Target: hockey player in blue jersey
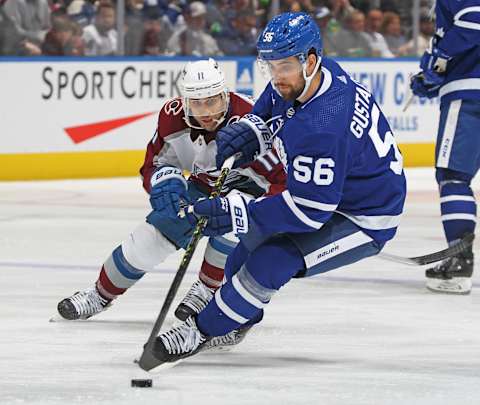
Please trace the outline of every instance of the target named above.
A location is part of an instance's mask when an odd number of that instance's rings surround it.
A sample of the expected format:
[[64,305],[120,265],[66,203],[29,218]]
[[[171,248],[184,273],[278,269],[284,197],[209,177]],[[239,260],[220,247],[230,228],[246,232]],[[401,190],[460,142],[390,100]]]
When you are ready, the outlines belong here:
[[267,123],[272,133],[273,145],[284,166],[287,176],[287,189],[281,194],[251,201],[238,192],[224,197],[197,201],[194,206],[195,215],[209,217],[205,233],[209,235],[222,234],[233,230],[241,241],[228,258],[225,271],[226,281],[203,311],[156,338],[152,353],[160,363],[173,362],[196,353],[214,336],[221,336],[235,330],[246,330],[263,318],[263,311],[274,294],[292,278],[306,277],[332,270],[377,254],[395,234],[403,210],[406,188],[401,155],[386,119],[370,92],[354,81],[336,62],[322,57],[322,43],[318,27],[309,15],[302,13],[285,13],[273,18],[260,36],[257,45],[260,63],[272,80],[255,104],[252,113],[220,131],[217,138],[217,167],[221,166],[225,159],[241,152],[239,164],[253,159],[261,147],[268,146]]
[[[436,33],[432,40],[430,49],[426,51],[421,60],[421,72],[412,78],[411,85],[413,93],[421,97],[440,97],[440,119],[435,152],[436,179],[439,186],[442,221],[447,241],[451,245],[466,234],[474,232],[476,221],[476,202],[470,184],[480,166],[480,138],[478,134],[480,121],[480,0],[437,0],[435,5],[436,25]],[[463,294],[470,293],[472,285],[471,279],[473,271],[473,253],[471,248],[460,255],[453,257],[426,271],[427,288],[436,292]]]

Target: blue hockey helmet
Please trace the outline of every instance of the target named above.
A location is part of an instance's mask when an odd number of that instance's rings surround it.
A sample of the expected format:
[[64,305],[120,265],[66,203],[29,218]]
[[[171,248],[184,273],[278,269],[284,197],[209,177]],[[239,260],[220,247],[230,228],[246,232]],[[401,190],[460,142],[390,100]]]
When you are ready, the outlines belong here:
[[311,16],[305,13],[299,13],[287,12],[274,17],[267,25],[261,34],[257,42],[258,57],[263,60],[276,60],[286,58],[292,56],[299,56],[301,64],[305,61],[310,50],[314,49],[317,56],[320,60],[322,55],[322,41],[319,28]]

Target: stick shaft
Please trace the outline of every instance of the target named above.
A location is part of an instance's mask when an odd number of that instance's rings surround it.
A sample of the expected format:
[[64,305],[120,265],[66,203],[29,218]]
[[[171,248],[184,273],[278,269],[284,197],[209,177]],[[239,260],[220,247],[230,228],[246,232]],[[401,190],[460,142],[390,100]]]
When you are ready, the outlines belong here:
[[[178,269],[173,280],[158,316],[155,322],[139,362],[139,366],[143,369],[149,371],[153,365],[150,352],[155,339],[159,332],[165,320],[167,314],[176,295],[188,267],[194,254],[197,245],[202,235],[202,231],[207,221],[206,217],[201,217],[197,223],[190,241],[186,248]],[[221,172],[215,183],[214,189],[209,198],[213,198],[219,195],[221,191],[226,178],[234,162],[234,157],[227,159],[222,167]]]

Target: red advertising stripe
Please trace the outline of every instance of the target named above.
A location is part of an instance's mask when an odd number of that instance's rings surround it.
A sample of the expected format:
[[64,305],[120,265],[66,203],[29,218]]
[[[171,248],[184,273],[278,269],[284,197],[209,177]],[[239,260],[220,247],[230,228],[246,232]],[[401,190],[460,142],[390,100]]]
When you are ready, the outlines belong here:
[[75,144],[77,144],[109,131],[123,126],[135,121],[156,113],[157,112],[149,112],[142,114],[116,119],[98,122],[95,123],[65,128],[65,131]]

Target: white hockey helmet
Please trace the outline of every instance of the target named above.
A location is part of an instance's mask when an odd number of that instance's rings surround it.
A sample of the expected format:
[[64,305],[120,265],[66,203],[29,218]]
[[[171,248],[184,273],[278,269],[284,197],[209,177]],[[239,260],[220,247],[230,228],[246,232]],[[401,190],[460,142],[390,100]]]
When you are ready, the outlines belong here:
[[[182,72],[180,87],[183,99],[183,106],[185,114],[185,121],[190,127],[200,129],[206,129],[202,116],[207,120],[213,120],[214,124],[207,129],[212,131],[222,123],[227,115],[229,104],[229,94],[225,84],[225,79],[223,71],[219,68],[218,64],[214,59],[210,58],[207,60],[201,60],[187,63]],[[197,125],[190,120],[193,116],[199,125]]]

